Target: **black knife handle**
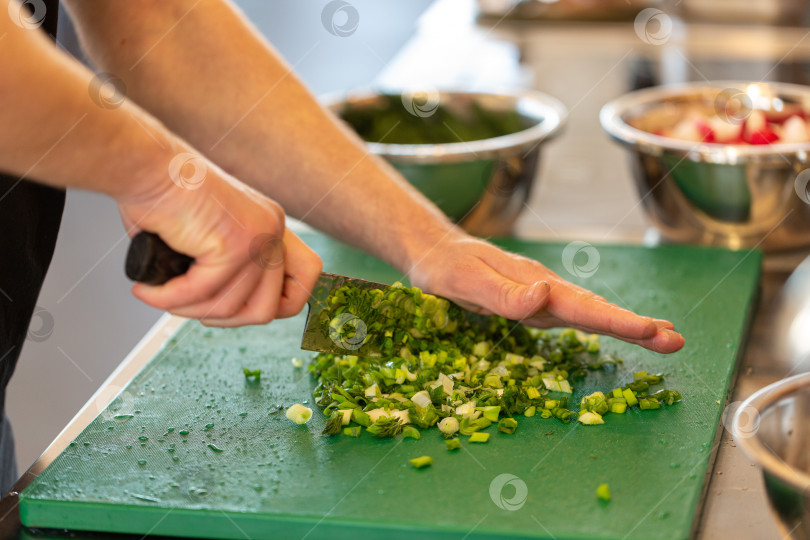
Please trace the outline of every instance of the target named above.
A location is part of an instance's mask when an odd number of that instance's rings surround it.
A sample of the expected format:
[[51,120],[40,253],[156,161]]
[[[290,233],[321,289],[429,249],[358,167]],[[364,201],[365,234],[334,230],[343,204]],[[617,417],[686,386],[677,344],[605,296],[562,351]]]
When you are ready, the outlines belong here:
[[184,274],[194,262],[193,258],[177,252],[170,247],[156,234],[142,231],[135,235],[131,240],[126,258],[125,269],[126,274],[129,279],[151,285],[161,285],[173,278]]

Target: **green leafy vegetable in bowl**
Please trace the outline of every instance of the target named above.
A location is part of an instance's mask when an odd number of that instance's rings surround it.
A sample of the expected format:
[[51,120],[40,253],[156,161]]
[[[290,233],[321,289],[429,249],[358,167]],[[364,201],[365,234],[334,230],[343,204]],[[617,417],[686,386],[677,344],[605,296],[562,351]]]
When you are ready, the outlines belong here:
[[502,111],[488,111],[476,103],[472,103],[466,115],[453,111],[451,106],[438,105],[423,115],[412,114],[403,106],[401,95],[384,95],[375,106],[353,106],[349,104],[342,110],[340,115],[365,142],[376,142],[388,144],[439,144],[465,142],[480,140],[511,134],[526,129],[530,125],[516,110]]

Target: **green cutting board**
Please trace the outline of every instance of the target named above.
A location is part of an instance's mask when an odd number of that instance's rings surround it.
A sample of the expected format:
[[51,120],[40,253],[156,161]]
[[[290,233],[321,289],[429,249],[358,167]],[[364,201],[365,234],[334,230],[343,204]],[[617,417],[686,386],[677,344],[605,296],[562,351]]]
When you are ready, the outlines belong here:
[[[586,426],[549,419],[519,417],[515,435],[493,432],[488,444],[463,444],[461,451],[449,452],[435,429],[417,440],[334,437],[321,437],[325,419],[317,410],[308,425],[293,425],[276,406],[311,401],[313,383],[307,370],[292,366],[291,357],[310,358],[298,348],[305,317],[273,322],[268,326],[226,330],[205,328],[195,322],[186,323],[125,390],[20,496],[20,517],[26,526],[212,538],[341,539],[368,538],[419,539],[542,538],[571,539],[684,539],[692,532],[725,402],[753,307],[762,262],[760,253],[677,246],[658,247],[598,246],[599,263],[593,275],[577,280],[562,267],[563,244],[504,241],[503,246],[542,261],[562,275],[634,310],[672,320],[687,338],[685,349],[667,357],[605,337],[602,348],[623,357],[625,363],[614,371],[592,373],[576,390],[574,397],[627,382],[635,371],[666,372],[665,386],[681,390],[683,402],[659,410],[608,415],[604,426]],[[323,256],[326,270],[390,283],[402,276],[380,262],[314,234],[304,238]],[[409,458],[432,455],[434,466],[419,470],[410,467]],[[260,384],[247,383],[241,368],[263,369]],[[594,492],[600,483],[609,483],[612,501],[599,501]]]

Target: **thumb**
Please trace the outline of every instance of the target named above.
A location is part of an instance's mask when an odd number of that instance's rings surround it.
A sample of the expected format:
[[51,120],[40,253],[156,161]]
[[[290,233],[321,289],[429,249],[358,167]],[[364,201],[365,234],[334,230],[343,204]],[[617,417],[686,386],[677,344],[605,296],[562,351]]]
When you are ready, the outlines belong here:
[[481,303],[486,308],[497,314],[512,320],[523,320],[529,318],[545,307],[548,302],[550,294],[550,287],[547,281],[538,281],[531,284],[518,283],[499,275],[498,283],[493,283],[487,289],[498,293],[487,295]]

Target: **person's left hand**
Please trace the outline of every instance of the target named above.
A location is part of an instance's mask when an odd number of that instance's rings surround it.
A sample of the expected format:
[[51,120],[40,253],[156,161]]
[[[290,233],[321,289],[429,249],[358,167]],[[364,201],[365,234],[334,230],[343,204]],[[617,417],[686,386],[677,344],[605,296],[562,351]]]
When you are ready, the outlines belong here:
[[411,281],[428,292],[445,297],[472,311],[488,314],[494,313],[536,327],[572,327],[587,332],[608,335],[662,353],[671,353],[683,348],[684,339],[670,322],[639,315],[618,306],[591,292],[564,280],[539,262],[504,251],[484,241],[459,233],[453,233],[425,253],[409,273]]

